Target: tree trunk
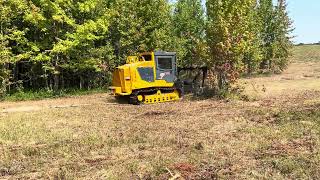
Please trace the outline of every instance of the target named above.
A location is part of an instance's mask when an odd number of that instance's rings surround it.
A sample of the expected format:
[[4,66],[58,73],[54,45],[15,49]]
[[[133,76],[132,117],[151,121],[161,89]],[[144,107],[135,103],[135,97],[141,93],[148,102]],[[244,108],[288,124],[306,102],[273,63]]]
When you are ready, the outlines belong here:
[[49,85],[49,89],[52,90],[53,90],[52,76],[50,76],[52,75],[48,76]]
[[227,88],[226,79],[225,73],[222,71],[218,71],[218,86],[219,90],[222,90]]
[[57,54],[55,63],[54,68],[54,88],[53,86],[54,92],[58,92],[59,88],[59,75],[60,71],[59,73],[58,62],[59,58]]
[[65,87],[65,80],[63,75],[62,73],[60,77],[61,79],[61,87],[59,88],[64,89]]
[[45,82],[46,90],[49,90],[50,86],[49,88],[49,77],[46,70],[45,69],[44,74]]
[[269,60],[269,64],[268,65],[270,71],[272,68],[272,60]]
[[248,75],[251,75],[253,71],[252,65],[250,60],[248,58],[247,65],[248,63],[247,70]]
[[80,75],[80,80],[79,85],[80,91],[83,87],[83,79],[82,75]]
[[54,76],[54,90],[56,93],[59,89],[59,74],[55,73]]

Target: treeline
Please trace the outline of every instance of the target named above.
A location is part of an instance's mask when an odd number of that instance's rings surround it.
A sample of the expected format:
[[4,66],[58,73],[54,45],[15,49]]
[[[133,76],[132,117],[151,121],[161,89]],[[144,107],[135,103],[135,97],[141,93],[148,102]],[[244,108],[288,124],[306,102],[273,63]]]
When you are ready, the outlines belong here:
[[300,43],[296,45],[298,46],[311,45],[320,45],[320,41],[316,43]]
[[108,85],[113,69],[124,62],[127,55],[143,51],[161,50],[178,52],[180,66],[208,65],[217,76],[214,80],[221,89],[227,87],[243,73],[252,73],[262,69],[281,71],[287,66],[291,43],[289,35],[291,30],[291,22],[286,11],[286,4],[285,0],[279,0],[277,5],[273,5],[272,0],[238,0],[207,0],[205,12],[200,0],[179,0],[175,3],[165,0],[63,0],[56,1],[50,0],[1,0],[0,5],[0,95],[4,95],[15,91],[44,89],[56,91],[66,88],[94,88]]

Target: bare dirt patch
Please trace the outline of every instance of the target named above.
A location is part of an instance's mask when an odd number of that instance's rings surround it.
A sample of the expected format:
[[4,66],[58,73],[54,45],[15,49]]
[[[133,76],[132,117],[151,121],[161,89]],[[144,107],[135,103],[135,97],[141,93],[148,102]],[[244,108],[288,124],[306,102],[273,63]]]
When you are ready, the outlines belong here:
[[[116,103],[110,98],[113,98],[105,94],[94,94],[96,95],[92,95],[81,97],[64,98],[56,99],[51,99],[38,101],[34,101],[12,102],[0,102],[0,113],[4,113],[23,112],[28,112],[39,111],[44,109],[65,108],[73,108],[83,106],[88,106],[106,102],[106,101],[110,103]],[[87,100],[90,100],[90,103],[86,103]],[[102,97],[106,97],[103,100]]]

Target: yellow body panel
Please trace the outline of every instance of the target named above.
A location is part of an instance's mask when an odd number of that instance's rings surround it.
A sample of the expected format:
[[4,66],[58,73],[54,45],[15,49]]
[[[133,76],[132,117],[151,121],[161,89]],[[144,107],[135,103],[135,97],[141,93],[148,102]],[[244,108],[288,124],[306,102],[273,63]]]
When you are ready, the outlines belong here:
[[[127,64],[124,65],[117,68],[113,75],[113,78],[112,85],[109,90],[111,90],[113,95],[118,96],[122,96],[131,95],[134,90],[136,90],[157,87],[173,87],[175,83],[169,83],[164,80],[156,80],[156,68],[154,54],[153,52],[151,53],[145,53],[140,55],[147,55],[145,54],[151,55],[152,59],[150,61],[146,61],[142,59],[139,59],[139,56],[129,56],[127,60]],[[149,82],[142,79],[137,69],[142,67],[146,67],[153,68],[153,72],[154,76],[153,82]]]

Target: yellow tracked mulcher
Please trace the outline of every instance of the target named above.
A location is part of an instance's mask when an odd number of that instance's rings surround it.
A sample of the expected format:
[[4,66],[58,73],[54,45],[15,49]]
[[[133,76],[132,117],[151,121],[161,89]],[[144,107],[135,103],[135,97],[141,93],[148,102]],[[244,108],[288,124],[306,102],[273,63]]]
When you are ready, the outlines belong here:
[[142,103],[147,104],[172,101],[179,100],[183,96],[184,92],[184,83],[178,79],[178,70],[177,66],[176,53],[172,52],[166,52],[158,51],[156,52],[141,53],[137,56],[131,56],[127,57],[127,61],[125,65],[116,68],[113,74],[112,87],[111,85],[110,89],[112,93],[117,99],[124,97],[128,99],[130,104],[140,104]]

